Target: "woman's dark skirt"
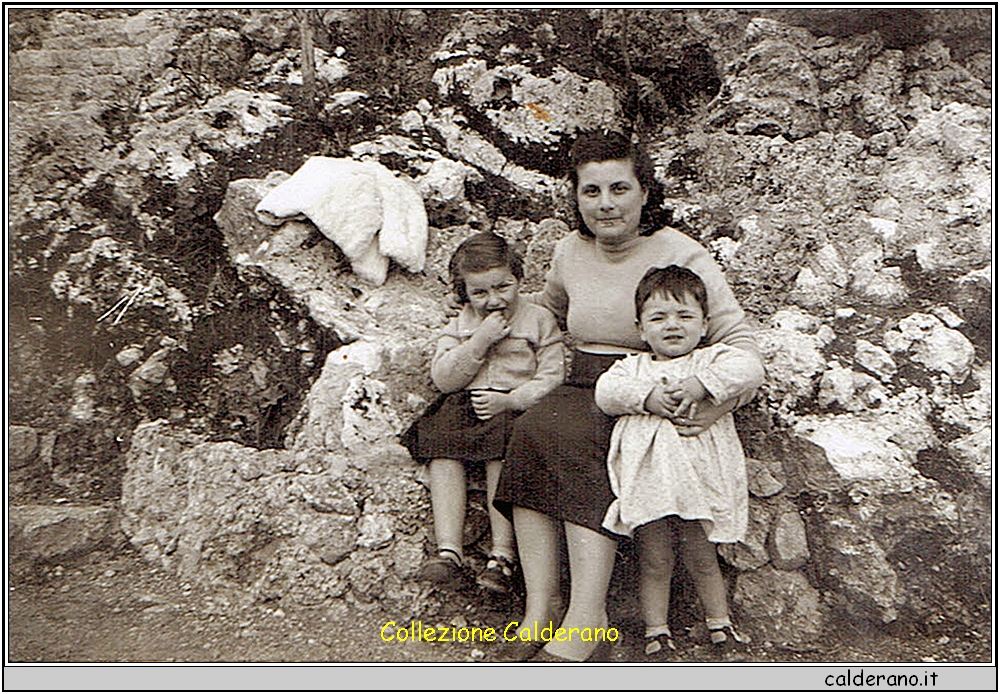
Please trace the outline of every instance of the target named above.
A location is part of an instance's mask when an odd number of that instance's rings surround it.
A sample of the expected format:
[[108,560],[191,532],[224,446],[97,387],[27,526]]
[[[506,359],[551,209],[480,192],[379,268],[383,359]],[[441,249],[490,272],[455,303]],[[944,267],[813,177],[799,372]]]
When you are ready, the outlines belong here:
[[494,503],[495,508],[511,519],[513,506],[535,510],[556,519],[582,526],[612,537],[618,537],[601,526],[608,507],[614,498],[609,483],[606,461],[614,419],[604,414],[594,403],[594,383],[597,377],[620,357],[574,353],[570,377],[566,384],[557,388],[517,419],[510,440]]
[[477,417],[472,407],[469,390],[441,395],[409,428],[401,437],[400,443],[406,447],[415,460],[425,463],[437,457],[476,463],[503,459],[506,445],[511,435],[515,416],[512,412],[505,412],[484,421]]

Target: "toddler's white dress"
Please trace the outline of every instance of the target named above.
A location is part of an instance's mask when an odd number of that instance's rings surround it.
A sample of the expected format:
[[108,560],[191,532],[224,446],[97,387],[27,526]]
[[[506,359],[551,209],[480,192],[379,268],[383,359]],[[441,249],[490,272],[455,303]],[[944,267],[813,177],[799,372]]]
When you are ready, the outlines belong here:
[[672,515],[702,522],[709,541],[731,543],[744,539],[748,515],[748,498],[745,456],[730,413],[725,414],[699,436],[680,436],[671,420],[644,412],[645,395],[659,382],[673,384],[690,375],[697,376],[716,403],[757,389],[764,377],[757,358],[722,343],[694,350],[687,355],[667,360],[655,360],[650,353],[631,355],[615,363],[598,381],[594,395],[599,407],[609,415],[620,415],[613,430],[607,463],[611,487],[616,498],[607,510],[602,526],[618,534],[630,536],[638,526]]

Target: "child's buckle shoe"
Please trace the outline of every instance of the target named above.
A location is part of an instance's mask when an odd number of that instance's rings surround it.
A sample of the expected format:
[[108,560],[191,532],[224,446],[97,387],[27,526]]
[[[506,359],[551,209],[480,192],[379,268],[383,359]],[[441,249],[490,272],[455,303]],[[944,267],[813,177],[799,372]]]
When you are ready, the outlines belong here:
[[511,589],[517,565],[509,559],[501,555],[496,555],[489,558],[485,569],[477,577],[477,584],[482,587],[494,593],[507,594]]
[[506,641],[499,646],[494,654],[493,662],[525,662],[531,660],[545,645],[545,641],[530,641],[513,640]]
[[643,654],[645,660],[660,662],[673,658],[676,655],[677,647],[668,628],[666,632],[645,637]]
[[740,634],[731,623],[709,631],[713,651],[717,660],[725,662],[742,662],[748,660],[748,648],[749,638]]
[[442,550],[438,555],[425,561],[417,575],[417,579],[439,585],[449,585],[458,581],[461,568],[461,564],[457,554],[450,550]]

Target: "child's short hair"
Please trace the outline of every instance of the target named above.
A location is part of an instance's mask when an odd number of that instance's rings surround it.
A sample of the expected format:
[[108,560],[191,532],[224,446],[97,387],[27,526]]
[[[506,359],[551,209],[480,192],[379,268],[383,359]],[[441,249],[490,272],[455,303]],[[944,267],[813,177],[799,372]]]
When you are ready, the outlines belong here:
[[709,315],[708,310],[707,291],[703,281],[697,274],[688,268],[676,265],[672,265],[664,268],[652,268],[646,272],[638,284],[635,293],[635,307],[637,320],[641,314],[642,308],[651,296],[658,293],[682,302],[685,295],[690,294],[699,304],[705,317]]
[[523,259],[511,249],[503,238],[493,233],[484,232],[474,234],[461,243],[453,254],[449,264],[449,268],[454,290],[460,303],[468,303],[469,299],[466,290],[464,278],[467,273],[484,272],[499,267],[507,267],[519,282],[523,277]]

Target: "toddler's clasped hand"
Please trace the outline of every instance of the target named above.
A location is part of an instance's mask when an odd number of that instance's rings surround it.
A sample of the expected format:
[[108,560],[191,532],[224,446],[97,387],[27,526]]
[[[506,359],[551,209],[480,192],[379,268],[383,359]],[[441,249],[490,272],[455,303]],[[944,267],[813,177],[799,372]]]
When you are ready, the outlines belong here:
[[647,396],[645,402],[645,409],[652,414],[666,418],[672,417],[676,403],[668,390],[670,386],[660,383],[653,387]]
[[695,435],[704,430],[705,426],[697,418],[708,395],[702,383],[693,375],[675,384],[659,383],[652,388],[645,401],[645,409],[652,414],[669,419],[678,427],[678,431],[682,436]]

